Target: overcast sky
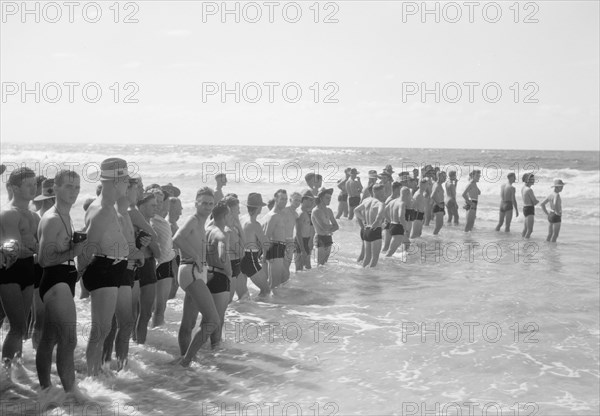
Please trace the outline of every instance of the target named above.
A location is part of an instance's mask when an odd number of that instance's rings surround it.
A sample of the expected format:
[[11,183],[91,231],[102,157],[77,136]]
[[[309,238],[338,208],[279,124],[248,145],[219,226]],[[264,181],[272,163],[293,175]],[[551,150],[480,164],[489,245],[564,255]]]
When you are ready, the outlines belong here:
[[[361,1],[298,2],[302,14],[294,24],[298,8],[289,2],[280,2],[271,9],[262,1],[246,6],[239,2],[239,24],[232,13],[222,17],[221,2],[163,1],[121,2],[118,17],[111,2],[100,2],[102,15],[96,24],[85,21],[82,1],[74,10],[73,23],[69,23],[69,9],[63,5],[59,22],[53,23],[58,10],[39,4],[39,24],[33,14],[23,15],[22,2],[2,2],[0,78],[2,82],[1,141],[78,142],[294,145],[599,150],[599,128],[599,1],[549,1],[521,2],[517,12],[513,2],[499,2],[501,17],[492,3],[482,2],[472,10],[459,1],[460,9],[440,3],[440,23],[434,14],[422,15],[421,2]],[[223,97],[214,88],[234,90],[237,82],[240,86],[240,102],[236,104],[234,92]],[[34,90],[36,81],[40,83],[40,103],[33,94],[21,95],[22,86]],[[439,103],[434,92],[421,96],[422,87],[433,91],[439,82]],[[94,21],[95,9],[89,5],[85,17]],[[95,104],[96,87],[96,82],[103,94]],[[73,82],[73,103],[69,102],[69,85]],[[61,87],[62,96],[58,98],[54,82]],[[86,99],[81,89],[88,84]],[[36,2],[27,2],[33,11]],[[232,10],[237,2],[227,2]],[[138,23],[123,23],[127,18]]]

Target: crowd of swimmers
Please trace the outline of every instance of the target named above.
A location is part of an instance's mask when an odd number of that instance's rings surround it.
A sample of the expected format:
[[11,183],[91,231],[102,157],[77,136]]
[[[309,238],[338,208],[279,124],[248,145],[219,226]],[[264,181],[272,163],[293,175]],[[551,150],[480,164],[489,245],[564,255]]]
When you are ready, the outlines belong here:
[[[111,157],[102,162],[96,198],[84,201],[85,223],[77,231],[71,220],[71,210],[80,192],[80,176],[72,170],[60,170],[53,179],[41,178],[24,166],[11,171],[6,184],[9,200],[0,213],[0,301],[0,324],[6,317],[10,326],[2,347],[2,390],[9,387],[13,367],[21,365],[22,343],[30,337],[36,352],[36,366],[41,389],[51,388],[52,351],[57,347],[56,366],[64,390],[76,398],[81,395],[75,384],[76,310],[74,300],[76,284],[80,280],[82,298],[90,297],[91,324],[86,351],[87,374],[94,377],[110,368],[114,348],[116,370],[126,367],[130,340],[145,345],[149,326],[163,325],[167,300],[174,298],[180,288],[185,296],[178,338],[181,365],[188,367],[204,344],[219,346],[226,309],[236,296],[238,300],[248,297],[247,278],[259,288],[258,297],[264,297],[289,279],[292,261],[296,271],[310,269],[313,249],[318,266],[327,264],[340,217],[358,222],[362,247],[358,262],[374,268],[382,251],[388,258],[422,234],[423,227],[434,221],[434,236],[442,229],[447,209],[447,224],[459,225],[456,171],[444,172],[430,166],[411,172],[400,172],[394,181],[394,169],[388,165],[380,172],[369,170],[367,186],[362,185],[357,169],[348,168],[337,184],[339,191],[337,216],[329,207],[335,189],[323,187],[323,176],[310,172],[305,178],[308,189],[288,195],[285,189],[278,189],[267,205],[259,193],[250,193],[244,203],[233,193],[223,194],[227,181],[226,174],[216,174],[216,188],[202,187],[195,194],[194,213],[179,226],[182,209],[179,189],[171,184],[143,186],[141,176],[128,173],[126,160]],[[554,192],[540,204],[549,221],[548,241],[557,241],[562,213],[560,194],[565,184],[558,178],[553,184]],[[500,217],[496,230],[510,231],[513,212],[519,216],[514,186],[515,176],[512,172],[501,188]],[[462,195],[466,217],[465,232],[473,230],[480,191],[477,184],[482,172],[474,170]],[[522,195],[525,224],[522,237],[531,237],[535,207],[538,203],[533,192],[534,174],[524,174]],[[259,223],[257,218],[266,205],[268,210]],[[242,218],[241,205],[245,206],[248,215]],[[199,329],[194,333],[199,313],[201,317]]]

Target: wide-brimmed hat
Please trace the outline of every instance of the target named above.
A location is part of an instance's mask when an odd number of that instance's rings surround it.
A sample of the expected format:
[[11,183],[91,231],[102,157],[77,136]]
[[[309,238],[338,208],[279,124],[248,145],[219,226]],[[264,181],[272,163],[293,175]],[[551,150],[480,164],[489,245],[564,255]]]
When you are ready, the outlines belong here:
[[42,193],[34,198],[33,201],[37,202],[42,201],[48,199],[55,198],[55,195],[53,187],[54,183],[54,179],[47,179],[42,182]]
[[305,190],[301,195],[303,199],[306,198],[310,198],[314,199],[315,197],[314,192],[313,194],[312,190]]
[[563,182],[562,179],[554,179],[553,185],[550,187],[558,187],[566,185],[567,184]]
[[368,178],[371,179],[378,179],[379,177],[376,170],[369,170],[368,174]]
[[391,165],[388,164],[384,169],[384,172],[386,172],[391,175],[392,173],[393,175],[394,171]]
[[321,198],[325,195],[328,194],[332,195],[334,190],[333,188],[322,188],[318,193],[317,197],[320,198]]
[[109,158],[104,160],[101,164],[101,168],[100,179],[110,180],[129,176],[128,168],[127,163],[124,159],[118,158]]
[[262,197],[262,195],[258,193],[250,193],[248,196],[246,206],[251,207],[263,207],[267,205],[267,204],[263,202]]
[[179,197],[181,193],[180,189],[172,185],[172,183],[168,183],[167,185],[161,186],[161,191],[165,192],[171,196],[172,197]]
[[356,168],[352,168],[350,172],[350,174],[359,174],[359,172]]
[[391,179],[392,177],[392,175],[387,171],[385,170],[378,174],[378,175],[381,179],[384,175],[385,176]]

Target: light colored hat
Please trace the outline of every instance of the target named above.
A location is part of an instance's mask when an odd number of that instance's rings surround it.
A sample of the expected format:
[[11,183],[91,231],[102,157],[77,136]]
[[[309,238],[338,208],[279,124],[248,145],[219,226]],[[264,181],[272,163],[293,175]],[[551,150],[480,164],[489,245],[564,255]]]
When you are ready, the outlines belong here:
[[554,179],[554,184],[550,187],[558,187],[566,185],[567,184],[563,182],[562,179]]
[[116,158],[110,158],[105,160],[101,164],[101,171],[100,178],[107,180],[130,176],[129,175],[128,170],[127,163],[124,159]]
[[42,182],[42,193],[34,198],[33,201],[37,202],[42,201],[48,199],[55,198],[55,195],[53,187],[54,183],[54,179],[47,179]]

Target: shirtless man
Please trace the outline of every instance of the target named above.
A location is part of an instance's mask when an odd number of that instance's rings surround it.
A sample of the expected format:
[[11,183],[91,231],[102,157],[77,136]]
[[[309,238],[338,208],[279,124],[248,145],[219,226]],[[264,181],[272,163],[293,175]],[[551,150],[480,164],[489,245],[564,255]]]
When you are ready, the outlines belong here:
[[383,252],[387,252],[389,248],[391,241],[391,234],[389,231],[391,227],[391,218],[389,214],[388,206],[392,201],[400,196],[401,182],[393,182],[392,187],[392,193],[385,201],[385,214],[383,230],[383,246],[381,250]]
[[410,237],[411,239],[422,236],[422,230],[425,211],[425,207],[426,201],[424,194],[426,190],[427,181],[423,179],[420,183],[420,185],[417,192],[413,198],[412,204],[415,214],[412,226],[412,231]]
[[432,212],[435,218],[436,224],[432,235],[437,235],[443,226],[444,220],[445,210],[444,193],[444,189],[443,185],[446,180],[446,172],[440,172],[437,176],[437,180],[432,189],[432,200],[434,204]]
[[333,232],[337,231],[339,228],[332,211],[328,206],[330,204],[333,192],[333,188],[325,189],[325,188],[320,191],[316,200],[316,207],[311,214],[311,220],[315,228],[317,245],[317,255],[318,265],[324,265],[328,260],[333,242],[332,237]]
[[385,217],[385,190],[383,184],[375,184],[372,189],[373,196],[365,198],[355,211],[357,218],[360,218],[364,224],[365,254],[362,265],[365,266],[375,267],[378,261],[379,255],[381,251],[382,241],[382,231],[383,221]]
[[[388,207],[386,207],[391,220],[391,225],[390,232],[392,236],[392,240],[388,251],[387,252],[386,257],[391,257],[397,250],[401,244],[405,244],[405,249],[407,249],[410,243],[406,229],[407,229],[406,212],[407,203],[411,201],[411,190],[407,187],[402,187],[400,191],[400,197],[392,200]],[[400,183],[394,183],[395,188],[400,188]]]
[[354,218],[354,211],[356,207],[360,204],[361,200],[361,195],[363,187],[359,177],[357,176],[359,173],[356,168],[352,168],[350,172],[350,176],[346,182],[346,191],[348,195],[348,202],[349,208],[348,219],[351,220]]
[[215,176],[216,186],[214,193],[215,199],[215,205],[220,201],[222,200],[224,195],[222,191],[222,189],[227,183],[227,178],[225,173],[220,173]]
[[[170,202],[168,218],[167,219],[171,227],[172,235],[176,235],[175,234],[179,228],[177,222],[180,218],[182,213],[182,207],[181,200],[177,197],[169,198]],[[178,272],[178,267],[181,259],[178,254],[173,261],[172,266],[174,278],[172,280],[172,286],[169,294],[168,299],[174,299],[179,288],[178,281],[176,277]]]
[[250,193],[247,200],[247,204],[249,219],[243,223],[243,230],[245,239],[244,254],[241,263],[241,272],[237,286],[241,287],[242,293],[238,292],[238,298],[243,298],[247,290],[247,282],[246,278],[249,277],[252,281],[260,290],[259,297],[263,297],[269,294],[270,290],[267,273],[266,260],[264,255],[262,262],[259,259],[263,247],[266,247],[267,240],[262,227],[257,218],[265,204],[262,200],[262,196],[257,193]]
[[425,187],[424,193],[423,195],[425,199],[425,204],[424,225],[429,226],[432,216],[433,205],[431,199],[431,195],[434,181],[433,177],[434,175],[434,171],[431,165],[427,165],[423,170],[422,178],[426,180],[425,185],[420,185]]
[[[178,337],[179,346],[182,357],[180,362],[183,367],[189,366],[196,353],[215,331],[220,329],[220,320],[214,300],[207,285],[206,246],[206,234],[204,226],[208,217],[212,212],[214,205],[214,194],[210,188],[204,187],[197,191],[195,203],[196,212],[186,220],[184,224],[177,232],[174,237],[174,243],[180,249],[181,257],[181,262],[178,274],[179,285],[185,292],[183,311]],[[192,331],[197,321],[198,313],[202,314],[200,329],[192,338]]]
[[456,192],[457,182],[456,171],[450,171],[448,175],[448,180],[445,185],[446,193],[446,207],[448,211],[448,218],[447,223],[449,224],[454,223],[454,225],[458,225],[459,221],[458,204],[456,198]]
[[311,256],[313,245],[315,230],[311,220],[311,213],[314,206],[315,199],[311,191],[307,191],[302,195],[301,202],[301,212],[296,221],[296,262],[295,260],[296,271],[301,271],[304,267],[308,270],[312,268],[311,263]]
[[513,183],[515,182],[516,178],[515,174],[511,172],[507,176],[508,182],[502,185],[500,194],[501,198],[499,214],[499,222],[495,229],[499,232],[506,219],[505,232],[510,232],[510,224],[511,226],[513,208],[517,218],[519,214],[515,195],[516,193]]
[[11,382],[11,366],[15,357],[20,359],[22,352],[22,343],[27,331],[27,316],[31,308],[34,282],[34,255],[38,252],[37,231],[39,217],[29,210],[29,203],[35,196],[37,187],[35,174],[30,168],[22,167],[15,170],[10,174],[7,185],[12,197],[0,214],[0,242],[4,243],[8,240],[16,240],[18,248],[18,260],[8,268],[2,269],[0,276],[0,300],[7,318],[10,324],[10,330],[6,335],[2,349],[2,360],[5,373],[2,377],[3,382],[7,387]]
[[467,187],[462,195],[465,201],[465,207],[467,214],[465,229],[464,231],[468,232],[472,231],[476,217],[476,213],[478,201],[479,196],[481,193],[477,185],[480,179],[481,174],[481,170],[474,170],[469,173],[470,181]]
[[385,200],[391,196],[392,192],[392,176],[386,169],[379,174],[380,182],[384,187],[384,200]]
[[86,351],[88,376],[98,376],[102,363],[102,349],[104,341],[111,328],[112,320],[115,313],[118,295],[118,288],[121,284],[123,276],[127,268],[127,257],[129,253],[129,244],[123,232],[115,205],[118,199],[126,194],[129,183],[129,177],[126,160],[117,158],[109,158],[102,162],[100,179],[102,183],[102,192],[99,198],[92,203],[85,214],[85,221],[87,232],[87,242],[86,249],[78,256],[77,267],[78,271],[83,273],[82,278],[85,286],[90,293],[91,301],[91,319],[92,325]]
[[39,380],[42,390],[51,387],[51,372],[53,349],[57,347],[56,367],[64,390],[78,398],[78,393],[75,383],[74,351],[77,343],[75,323],[76,319],[76,309],[74,301],[75,288],[78,277],[74,262],[74,258],[82,253],[85,244],[83,240],[75,239],[70,215],[70,211],[78,196],[80,189],[80,176],[73,171],[60,170],[53,181],[53,193],[56,197],[56,205],[46,212],[39,225],[40,246],[38,256],[43,272],[39,290],[43,303],[45,320],[36,356],[36,366]]
[[[546,241],[551,242],[556,242],[561,228],[562,204],[560,193],[562,191],[565,184],[561,179],[555,179],[553,184],[554,192],[549,195],[541,204],[542,209],[548,218],[549,224],[548,235]],[[546,204],[549,204],[550,210],[546,210]]]
[[230,296],[229,303],[233,300],[234,295],[238,293],[238,301],[247,294],[246,280],[240,281],[238,286],[238,278],[241,272],[241,261],[244,254],[245,238],[242,225],[239,218],[240,210],[240,203],[236,194],[227,194],[222,201],[226,204],[230,211],[227,217],[227,221],[225,229],[228,239],[228,252],[230,260],[232,273],[230,288]]
[[535,178],[532,172],[524,174],[522,179],[525,184],[521,191],[524,205],[523,210],[523,214],[525,218],[523,231],[522,232],[522,237],[528,239],[531,235],[533,230],[535,211],[535,207],[539,202],[536,198],[532,189],[531,188],[535,182]]
[[337,181],[337,186],[340,191],[338,198],[338,211],[335,219],[340,219],[343,215],[345,218],[348,217],[348,195],[346,187],[346,183],[350,177],[351,168],[346,168],[344,172],[345,173],[345,177]]
[[373,193],[372,190],[373,186],[378,182],[379,176],[376,170],[369,170],[368,175],[368,182],[366,187],[363,191],[361,198],[361,202],[365,200],[366,198],[373,197]]
[[281,211],[284,219],[285,231],[286,253],[284,257],[284,274],[282,284],[289,280],[290,273],[289,269],[293,258],[296,246],[294,235],[294,230],[296,226],[296,222],[299,216],[297,210],[301,203],[302,199],[302,195],[298,192],[293,192],[290,196],[290,205],[286,207]]
[[284,258],[286,255],[286,248],[285,219],[282,212],[287,203],[287,192],[280,188],[274,195],[275,203],[272,210],[264,217],[263,227],[266,238],[269,243],[269,247],[266,251],[267,271],[272,289],[280,285],[285,280],[285,267]]

